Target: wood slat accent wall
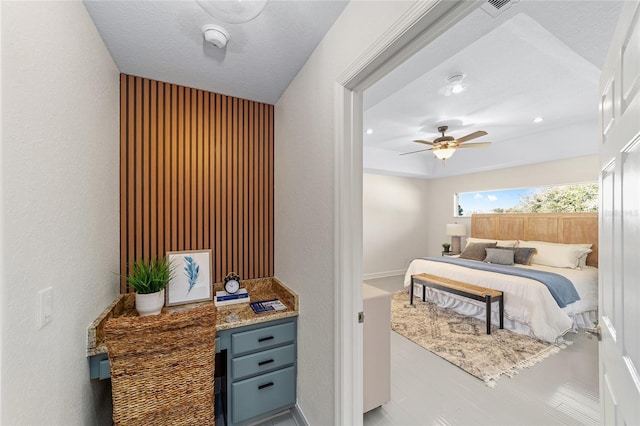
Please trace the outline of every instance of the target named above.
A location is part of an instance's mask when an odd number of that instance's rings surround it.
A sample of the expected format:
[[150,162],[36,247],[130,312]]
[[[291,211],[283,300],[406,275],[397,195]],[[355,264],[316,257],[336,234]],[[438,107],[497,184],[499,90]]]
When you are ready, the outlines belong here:
[[[121,251],[121,275],[126,277],[128,264],[136,259],[162,257],[169,251],[212,249],[212,280],[219,283],[227,273],[233,271],[245,279],[273,276],[274,228],[273,168],[274,158],[274,106],[129,75],[121,74],[121,145],[120,149]],[[124,277],[121,282],[121,293],[128,291]]]

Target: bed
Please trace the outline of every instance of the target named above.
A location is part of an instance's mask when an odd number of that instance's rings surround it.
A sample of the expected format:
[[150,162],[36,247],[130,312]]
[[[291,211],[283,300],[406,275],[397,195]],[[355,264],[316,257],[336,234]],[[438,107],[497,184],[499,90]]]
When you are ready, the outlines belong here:
[[[519,333],[532,336],[548,342],[560,342],[564,334],[585,327],[592,327],[597,318],[598,280],[597,258],[598,248],[598,218],[596,213],[575,213],[571,214],[491,214],[473,215],[471,221],[471,247],[495,255],[507,251],[499,247],[511,247],[512,251],[531,253],[530,264],[516,264],[512,266],[497,266],[502,269],[516,270],[538,270],[552,273],[568,279],[580,298],[565,305],[557,300],[557,295],[544,284],[532,278],[476,269],[474,263],[479,267],[493,267],[485,262],[477,260],[460,260],[440,257],[413,259],[405,275],[404,285],[408,288],[413,274],[426,273],[504,291],[505,327]],[[462,314],[485,319],[485,308],[483,304],[433,289],[427,289],[426,298],[440,306],[452,309]],[[498,315],[495,311],[492,323],[498,324]],[[482,247],[489,243],[488,250]],[[414,294],[422,294],[420,289]],[[577,259],[574,263],[574,250]],[[531,247],[528,251],[522,247]]]

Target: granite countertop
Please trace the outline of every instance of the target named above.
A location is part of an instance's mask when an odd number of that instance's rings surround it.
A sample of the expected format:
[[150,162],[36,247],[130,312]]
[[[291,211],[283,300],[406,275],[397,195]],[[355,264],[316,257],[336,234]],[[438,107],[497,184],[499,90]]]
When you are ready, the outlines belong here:
[[[252,301],[257,301],[278,298],[288,309],[258,314],[254,313],[248,303],[241,303],[217,307],[217,330],[220,331],[294,316],[298,316],[298,295],[287,287],[275,277],[264,278],[241,281],[241,287],[246,288]],[[88,357],[107,353],[104,337],[104,326],[110,318],[121,316],[138,316],[135,306],[135,293],[121,294],[96,318],[88,328],[87,353]],[[161,313],[169,313],[213,302],[213,301],[165,307]],[[215,283],[212,294],[223,289],[223,283]]]

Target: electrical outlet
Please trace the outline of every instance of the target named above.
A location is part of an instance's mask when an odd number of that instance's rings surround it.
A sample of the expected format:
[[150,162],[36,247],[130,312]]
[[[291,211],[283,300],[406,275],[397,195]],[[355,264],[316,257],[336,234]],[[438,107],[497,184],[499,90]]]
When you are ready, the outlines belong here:
[[37,307],[38,319],[37,317],[38,325],[38,329],[42,329],[46,325],[52,321],[53,309],[53,291],[52,287],[48,287],[38,292]]

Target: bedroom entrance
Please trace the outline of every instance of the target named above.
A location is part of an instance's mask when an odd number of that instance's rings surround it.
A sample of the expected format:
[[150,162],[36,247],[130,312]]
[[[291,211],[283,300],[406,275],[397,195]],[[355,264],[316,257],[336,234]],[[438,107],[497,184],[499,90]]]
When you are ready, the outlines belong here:
[[[438,247],[440,243],[440,239],[445,238],[444,233],[442,229],[434,231],[431,230],[434,228],[430,228],[428,233],[427,232],[427,237],[429,237],[429,232],[431,233],[431,238],[432,240],[437,241],[437,245]],[[456,166],[450,166],[450,164],[455,164],[454,161],[458,160],[456,159],[461,159],[462,155],[461,156],[462,153],[456,157],[455,155],[452,159],[448,160],[445,167],[450,170],[451,169],[455,167]],[[431,190],[428,185],[424,185],[422,189],[424,192],[430,195],[434,195],[435,194],[430,194]],[[451,216],[449,216],[448,219],[446,217],[442,223],[445,224],[450,221],[451,221]],[[356,96],[356,99],[353,99],[350,101],[357,105],[359,101]],[[358,154],[356,149],[356,151],[354,155],[356,157],[351,159],[353,160],[358,160]],[[357,188],[358,184],[354,182],[350,183],[355,186],[357,192]],[[364,137],[364,142],[366,147],[366,136],[367,138],[366,134]],[[399,266],[396,270],[392,269],[392,271],[396,271],[402,268],[400,267]],[[367,156],[366,152],[365,151],[364,157],[365,155],[365,161]],[[450,180],[450,178],[442,178],[445,180]],[[365,94],[365,106],[366,104],[366,92]],[[407,192],[409,194],[413,191],[409,190]],[[433,251],[433,250],[432,246],[429,250],[429,251]],[[408,259],[405,259],[405,264],[407,263]],[[351,105],[346,105],[345,108],[347,108]],[[462,164],[462,161],[459,161],[458,164]],[[597,123],[593,126],[597,128]],[[425,122],[424,126],[428,125]],[[358,196],[353,198],[358,199]],[[408,138],[408,135],[404,137]],[[353,137],[357,139],[359,137]],[[439,162],[437,166],[440,166]],[[434,168],[436,167],[432,167],[432,171]],[[407,195],[408,198],[411,195]],[[467,132],[468,134],[471,130]],[[365,273],[367,272],[365,268]],[[559,182],[555,182],[553,183],[557,183]],[[425,206],[421,206],[419,207],[423,207]],[[365,227],[365,231],[366,233],[366,229]],[[379,271],[375,271],[373,272],[377,272]],[[354,275],[357,276],[357,274]],[[415,185],[418,186],[420,185]],[[384,272],[386,271],[381,271]]]

